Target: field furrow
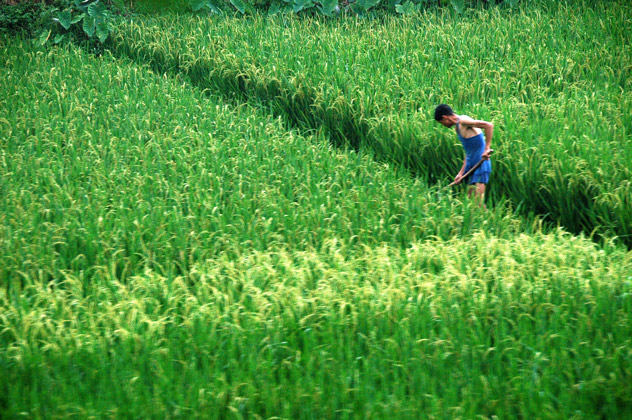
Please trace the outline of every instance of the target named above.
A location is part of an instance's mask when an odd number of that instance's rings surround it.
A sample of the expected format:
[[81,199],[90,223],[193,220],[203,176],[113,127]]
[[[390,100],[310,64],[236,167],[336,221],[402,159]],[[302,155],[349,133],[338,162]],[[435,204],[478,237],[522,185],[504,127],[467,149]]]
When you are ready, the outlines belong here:
[[242,100],[260,101],[295,126],[305,129],[325,129],[333,144],[371,151],[378,160],[394,163],[431,182],[447,182],[458,171],[462,157],[454,135],[439,130],[431,115],[435,105],[446,101],[459,112],[496,123],[494,145],[498,153],[490,192],[492,197],[506,196],[526,214],[536,212],[576,233],[581,231],[603,237],[615,235],[629,246],[632,237],[631,180],[632,142],[629,117],[632,113],[629,76],[632,50],[628,34],[613,29],[631,24],[631,7],[612,1],[577,10],[567,5],[549,10],[479,11],[462,18],[447,13],[429,12],[418,17],[330,21],[261,17],[239,19],[170,15],[127,22],[119,26],[111,47],[118,55],[129,56],[162,72],[185,75],[194,85]]
[[[455,141],[429,123],[426,110],[436,98],[420,103],[405,78],[377,79],[373,99],[343,71],[318,76],[320,67],[286,51],[284,69],[277,74],[283,56],[265,47],[282,30],[276,49],[286,48],[301,33],[306,43],[324,37],[302,53],[321,54],[336,36],[355,59],[340,59],[358,74],[388,48],[357,48],[350,35],[403,40],[402,61],[415,42],[398,32],[416,24],[422,36],[433,36],[422,26],[451,23],[450,15],[428,15],[430,20],[343,21],[326,23],[308,19],[201,20],[190,16],[164,17],[125,23],[103,55],[96,56],[72,44],[43,49],[17,37],[0,36],[0,288],[0,418],[411,418],[629,418],[632,414],[632,253],[612,237],[599,242],[546,225],[536,217],[517,217],[497,191],[514,185],[530,201],[529,180],[557,176],[561,185],[585,190],[600,173],[606,182],[624,182],[614,170],[628,152],[627,98],[617,102],[611,74],[605,74],[599,112],[610,112],[612,125],[589,133],[596,138],[611,133],[623,146],[606,143],[603,173],[573,171],[593,158],[561,128],[545,119],[533,121],[531,112],[547,112],[569,92],[563,82],[537,101],[558,96],[540,108],[499,98],[496,107],[475,101],[460,104],[499,121],[499,177],[511,169],[524,182],[498,181],[493,207],[483,212],[473,201],[427,184],[458,163]],[[543,174],[539,151],[515,140],[539,124],[559,131],[559,144],[542,140],[543,160],[558,157],[561,170]],[[573,197],[543,181],[538,194],[589,224],[594,216],[577,210]],[[615,188],[599,200],[628,209],[625,195]],[[374,143],[383,127],[397,127],[388,142]],[[579,91],[565,110],[584,111]],[[434,160],[440,173],[418,163],[419,156]],[[616,54],[628,54],[623,50],[602,55],[604,70]],[[239,38],[231,29],[261,26]],[[578,157],[563,155],[562,143],[574,148]],[[568,72],[579,79],[595,69]],[[583,34],[564,27],[570,40]],[[424,176],[407,176],[415,164]],[[499,13],[489,25],[509,18]],[[628,215],[614,212],[623,226]],[[522,12],[517,19],[541,19]],[[186,38],[196,25],[204,30]]]

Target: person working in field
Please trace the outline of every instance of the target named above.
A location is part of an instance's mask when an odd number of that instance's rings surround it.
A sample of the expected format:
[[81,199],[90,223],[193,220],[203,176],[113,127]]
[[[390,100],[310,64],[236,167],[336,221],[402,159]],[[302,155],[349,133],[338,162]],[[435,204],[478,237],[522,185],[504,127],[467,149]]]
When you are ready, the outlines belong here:
[[[461,142],[465,151],[465,157],[464,162],[459,172],[454,179],[454,183],[457,184],[464,181],[470,185],[468,189],[468,197],[474,195],[480,206],[485,207],[484,201],[486,185],[489,181],[491,170],[490,149],[493,131],[493,124],[487,121],[475,120],[465,115],[456,115],[449,105],[441,104],[435,108],[435,120],[449,128],[455,126],[455,130],[458,138]],[[481,160],[483,160],[482,164],[471,174],[465,180],[462,176],[466,173]]]

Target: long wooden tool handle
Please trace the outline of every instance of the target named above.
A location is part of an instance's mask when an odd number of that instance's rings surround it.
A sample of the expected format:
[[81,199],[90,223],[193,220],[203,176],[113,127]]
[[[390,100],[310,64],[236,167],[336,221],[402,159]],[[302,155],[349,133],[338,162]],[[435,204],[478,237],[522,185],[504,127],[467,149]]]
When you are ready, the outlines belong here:
[[[477,169],[479,168],[481,164],[486,160],[482,158],[481,160],[480,160],[462,176],[460,181],[458,183],[453,181],[453,182],[448,185],[448,186],[452,186],[457,184],[461,182],[470,175]],[[490,155],[493,151],[493,149],[490,149]]]

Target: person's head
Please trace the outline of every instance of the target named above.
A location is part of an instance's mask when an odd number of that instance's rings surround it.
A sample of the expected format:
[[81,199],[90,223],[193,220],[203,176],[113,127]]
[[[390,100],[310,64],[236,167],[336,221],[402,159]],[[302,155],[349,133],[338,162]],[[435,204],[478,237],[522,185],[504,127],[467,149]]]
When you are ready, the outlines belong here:
[[447,127],[452,127],[457,121],[457,117],[453,111],[451,107],[445,104],[439,104],[435,109],[434,117],[436,121]]

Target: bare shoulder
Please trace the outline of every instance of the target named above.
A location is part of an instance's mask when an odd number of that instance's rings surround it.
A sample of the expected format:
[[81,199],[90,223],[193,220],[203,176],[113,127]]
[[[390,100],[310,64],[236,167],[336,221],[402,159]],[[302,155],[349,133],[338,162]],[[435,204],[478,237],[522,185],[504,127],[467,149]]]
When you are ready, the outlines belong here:
[[474,119],[467,115],[459,115],[459,121],[461,125],[465,125],[467,126],[471,125],[476,122],[475,121]]
[[471,126],[480,128],[484,128],[489,126],[493,126],[493,123],[483,120],[478,120],[474,119],[469,116],[465,115],[460,115],[459,118],[460,123],[465,126]]
[[477,121],[467,115],[459,115],[459,122],[460,124],[459,131],[461,135],[466,138],[479,134],[481,131],[477,125]]

